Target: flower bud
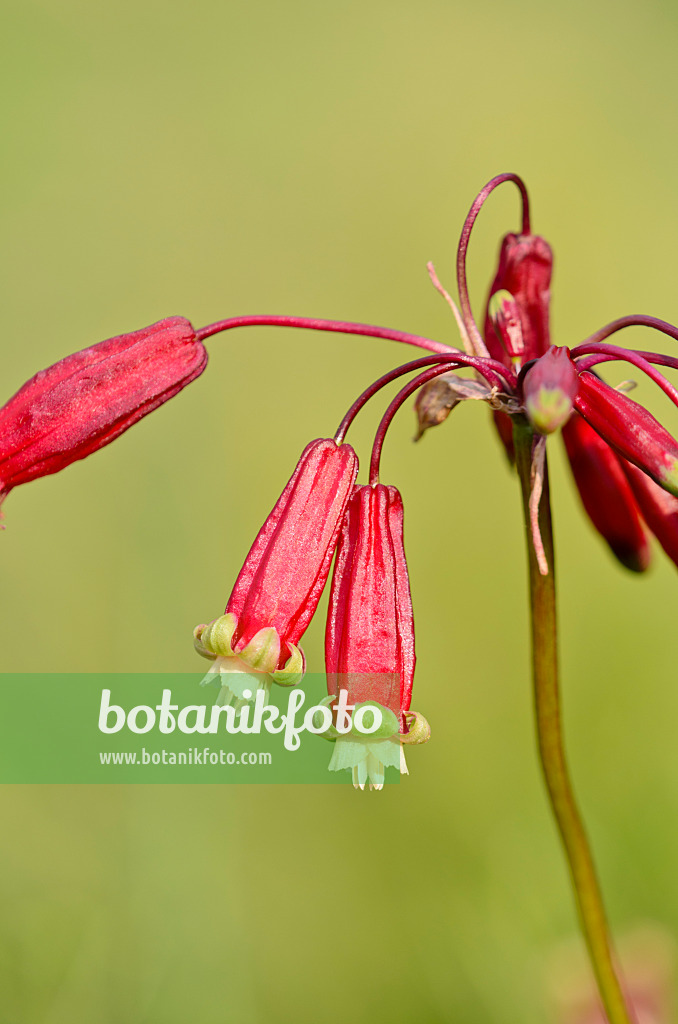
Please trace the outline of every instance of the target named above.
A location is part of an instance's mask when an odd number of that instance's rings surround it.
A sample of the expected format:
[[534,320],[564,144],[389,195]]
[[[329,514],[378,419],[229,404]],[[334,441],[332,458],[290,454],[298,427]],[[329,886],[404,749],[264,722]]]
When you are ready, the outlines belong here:
[[522,383],[522,388],[526,415],[534,428],[541,434],[550,434],[565,424],[572,413],[573,403],[578,391],[578,375],[576,367],[567,348],[551,346],[548,351],[529,368]]
[[508,291],[513,302],[511,318],[518,314],[523,348],[523,362],[529,361],[545,353],[549,346],[549,315],[550,285],[553,261],[551,248],[543,238],[533,235],[507,234],[502,241],[498,268],[489,294],[485,322],[485,343],[492,357],[510,365],[511,356],[497,336],[488,305],[493,296],[501,291]]
[[[549,319],[550,285],[553,261],[552,249],[543,238],[533,235],[518,235],[510,233],[502,240],[497,271],[489,293],[484,326],[484,340],[490,355],[510,367],[513,362],[523,364],[544,354],[549,346]],[[498,337],[490,310],[490,303],[494,295],[504,291],[508,292],[512,299],[511,318],[519,317],[522,354],[510,355],[503,334]],[[493,415],[495,425],[510,461],[514,462],[513,433],[512,420],[505,412],[495,411]],[[517,334],[513,327],[507,343],[515,349]]]
[[678,495],[678,443],[654,417],[642,406],[605,383],[589,371],[583,371],[579,377],[579,392],[574,404],[579,413],[587,420],[597,433],[623,457],[646,473],[662,487],[674,495]]
[[500,289],[491,295],[488,304],[488,316],[502,344],[507,355],[513,360],[521,360],[525,350],[518,304],[511,294],[505,289]]
[[0,409],[0,503],[13,487],[35,478],[51,474],[105,446],[139,420],[173,396],[203,372],[207,362],[207,353],[188,320],[180,317],[171,317],[138,331],[109,339],[69,356],[35,375]]

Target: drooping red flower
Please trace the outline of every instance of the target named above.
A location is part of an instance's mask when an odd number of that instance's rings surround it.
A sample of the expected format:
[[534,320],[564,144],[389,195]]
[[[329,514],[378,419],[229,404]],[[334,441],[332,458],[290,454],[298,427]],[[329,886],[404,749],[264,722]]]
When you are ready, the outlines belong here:
[[298,682],[303,674],[304,662],[298,643],[313,615],[326,581],[342,522],[358,469],[358,458],[350,445],[321,439],[311,442],[305,449],[292,476],[255,540],[235,584],[223,616],[206,626],[198,626],[195,632],[196,646],[200,654],[216,661],[210,675],[231,675],[228,700],[240,701],[245,686],[252,687],[252,680],[238,679],[236,674],[255,673],[255,688],[269,688],[271,680],[285,686]]
[[635,465],[662,487],[674,495],[678,495],[678,444],[665,428],[643,406],[606,384],[591,372],[585,371],[579,375],[579,390],[574,402],[575,407],[601,437],[625,459]]
[[[610,447],[579,414],[574,413],[564,427],[562,432],[573,475],[585,508],[594,526],[605,539],[620,562],[632,571],[641,572],[649,567],[651,556],[650,546],[634,493],[625,474],[622,461]],[[647,523],[653,529],[652,522]]]
[[29,480],[54,473],[108,444],[139,420],[173,396],[203,372],[207,362],[207,352],[187,319],[172,316],[139,331],[109,339],[69,356],[32,377],[0,410],[0,503],[14,487]]
[[326,635],[326,669],[329,695],[336,697],[344,690],[347,705],[358,707],[368,705],[378,708],[382,723],[374,734],[362,735],[353,730],[348,734],[335,736],[335,746],[330,770],[352,769],[354,784],[362,788],[369,779],[371,787],[381,788],[384,781],[384,767],[389,765],[407,771],[400,742],[421,742],[429,736],[422,717],[409,714],[415,663],[414,626],[408,574],[403,541],[403,508],[401,496],[396,488],[379,484],[356,487],[348,507],[339,542],[332,584]]
[[649,528],[655,536],[668,556],[678,565],[678,499],[658,485],[646,474],[624,459],[620,459],[620,463],[630,485],[643,517]]

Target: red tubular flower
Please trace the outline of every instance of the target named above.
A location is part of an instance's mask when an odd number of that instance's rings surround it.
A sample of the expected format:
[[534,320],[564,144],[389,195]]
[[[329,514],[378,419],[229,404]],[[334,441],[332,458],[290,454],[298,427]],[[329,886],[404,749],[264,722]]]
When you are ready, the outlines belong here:
[[627,461],[622,459],[620,463],[630,485],[644,519],[668,556],[678,565],[678,498],[668,493],[643,472]]
[[[490,290],[485,317],[485,343],[491,355],[507,366],[525,364],[530,360],[538,360],[526,375],[523,384],[525,411],[537,430],[546,434],[564,423],[579,386],[570,370],[568,381],[562,373],[565,364],[562,356],[556,373],[556,362],[547,355],[549,344],[549,310],[552,255],[548,244],[537,236],[508,234],[502,242],[498,268]],[[601,428],[602,439],[577,416],[562,428],[568,456],[583,504],[593,524],[623,564],[634,571],[642,571],[648,567],[651,555],[636,499],[616,456],[606,443],[609,439]],[[509,457],[513,461],[512,420],[504,412],[494,411],[494,421]],[[522,355],[516,349],[516,319],[520,321]],[[550,352],[566,351],[552,348]]]
[[[622,462],[608,445],[581,416],[575,413],[564,427],[562,433],[574,478],[586,510],[594,526],[607,542],[618,560],[632,571],[641,572],[649,567],[651,556],[647,535],[643,527],[636,500],[622,467]],[[633,467],[635,472],[654,486],[650,480]]]
[[[523,364],[544,354],[549,346],[549,309],[553,256],[551,248],[542,237],[530,234],[510,234],[505,235],[501,245],[498,268],[488,296],[485,317],[484,340],[490,355],[507,366]],[[493,297],[500,292],[508,292],[514,303],[519,317],[522,347],[522,355],[517,355],[511,330],[502,331],[502,321],[490,314]],[[510,461],[514,461],[512,426],[510,418],[504,412],[493,412],[495,424]]]
[[495,293],[503,291],[510,293],[518,308],[522,331],[523,363],[536,358],[545,353],[549,346],[549,307],[553,257],[551,248],[543,238],[530,234],[507,234],[502,241],[497,272],[489,292],[485,322],[485,342],[492,357],[509,365],[511,357],[496,332],[489,310],[490,301]]
[[428,728],[421,716],[409,714],[415,662],[413,614],[403,540],[403,507],[400,495],[396,488],[378,485],[356,487],[348,507],[339,542],[331,592],[326,638],[326,664],[329,695],[334,698],[344,691],[349,706],[375,706],[381,714],[381,726],[373,733],[364,736],[354,730],[344,735],[334,733],[335,747],[329,770],[352,769],[355,786],[362,788],[369,779],[371,787],[382,788],[385,767],[389,765],[407,772],[401,742],[422,742],[428,738]]
[[0,504],[13,487],[37,477],[52,474],[108,444],[132,425],[173,396],[203,372],[207,362],[207,352],[187,319],[173,316],[138,331],[109,339],[69,356],[34,376],[0,410]]
[[575,400],[575,408],[587,420],[597,433],[623,457],[646,473],[662,487],[674,495],[678,495],[678,443],[646,409],[625,395],[615,390],[588,371],[582,371],[579,377],[579,392]]
[[232,674],[251,673],[255,676],[254,688],[269,689],[271,681],[290,686],[302,678],[304,665],[303,656],[297,645],[313,615],[328,575],[339,532],[358,469],[357,455],[349,444],[338,445],[332,440],[315,440],[306,447],[293,474],[254,542],[235,584],[224,615],[207,626],[199,625],[195,632],[196,648],[202,655],[216,661],[206,680],[217,674],[231,674],[222,699],[237,703],[242,701],[242,692],[253,681]]

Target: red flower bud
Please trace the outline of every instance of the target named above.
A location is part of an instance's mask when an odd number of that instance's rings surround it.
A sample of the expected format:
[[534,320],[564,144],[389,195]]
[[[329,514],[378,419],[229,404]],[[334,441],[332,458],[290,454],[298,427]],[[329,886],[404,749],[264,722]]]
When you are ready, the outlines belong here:
[[173,396],[202,372],[207,362],[207,353],[187,319],[172,317],[130,334],[114,337],[71,355],[33,376],[0,410],[0,503],[13,487],[34,478],[51,474],[105,446],[133,424]]
[[569,349],[562,347],[551,346],[548,351],[535,362],[526,373],[522,386],[526,414],[533,427],[542,434],[550,434],[565,424],[570,417],[574,400],[578,391],[578,375],[576,367],[570,356]]
[[[254,542],[235,584],[224,615],[207,626],[196,627],[195,635],[198,652],[216,661],[211,674],[259,672],[262,677],[252,688],[269,688],[271,679],[285,686],[298,682],[303,672],[303,656],[296,646],[313,616],[326,581],[345,511],[351,495],[358,467],[357,455],[349,444],[338,445],[332,440],[315,440],[306,447],[293,474]],[[237,678],[233,676],[228,699],[240,698]]]
[[579,394],[575,400],[575,407],[597,432],[622,456],[652,477],[659,485],[674,494],[678,495],[678,443],[646,409],[625,395],[612,388],[590,372],[585,371],[580,374]]
[[489,293],[485,324],[485,342],[492,357],[510,366],[510,359],[495,331],[489,312],[489,302],[493,295],[500,290],[508,291],[515,303],[520,317],[524,350],[523,363],[535,358],[545,353],[549,346],[549,315],[550,285],[553,261],[552,251],[547,242],[540,236],[507,234],[502,241],[497,272]]
[[619,561],[632,571],[641,572],[649,567],[651,554],[647,536],[641,521],[638,506],[622,468],[621,461],[609,446],[582,417],[575,413],[564,427],[562,433],[574,478],[584,506],[594,526],[606,541]]
[[[544,354],[549,346],[549,317],[550,285],[553,261],[552,249],[541,236],[508,234],[502,240],[497,271],[489,293],[485,316],[484,335],[485,344],[491,356],[508,366],[512,364],[512,358],[496,330],[490,312],[491,297],[500,291],[508,291],[514,304],[510,307],[512,314],[518,313],[520,324],[520,338],[523,350],[521,356],[514,352],[513,359],[525,363]],[[514,461],[511,418],[504,412],[493,412],[495,424],[510,461]],[[511,324],[510,345],[515,350],[516,329]]]

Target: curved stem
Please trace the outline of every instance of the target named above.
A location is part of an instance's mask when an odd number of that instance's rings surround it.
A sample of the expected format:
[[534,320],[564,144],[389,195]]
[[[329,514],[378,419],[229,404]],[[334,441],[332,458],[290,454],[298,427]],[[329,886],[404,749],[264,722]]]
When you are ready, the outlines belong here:
[[409,372],[435,364],[441,364],[443,361],[448,369],[456,368],[460,365],[454,357],[445,357],[432,355],[409,362],[395,368],[372,383],[353,403],[344,416],[334,436],[335,441],[337,445],[342,444],[349,428],[357,415],[367,402],[371,398],[390,383]]
[[[645,326],[656,330],[678,340],[678,328],[671,324],[660,319],[646,315],[637,314],[625,316],[609,323],[584,340],[583,345],[602,342],[616,332],[631,326]],[[576,346],[573,353],[583,346]]]
[[453,347],[416,335],[380,327],[358,323],[300,317],[268,315],[253,315],[230,318],[214,323],[196,331],[196,338],[201,341],[211,336],[233,328],[249,326],[279,326],[358,335],[380,338],[414,345],[436,353],[451,355],[459,351]]
[[466,256],[471,232],[481,208],[492,191],[504,182],[513,182],[520,190],[522,201],[522,234],[530,234],[530,218],[529,199],[525,184],[518,175],[511,173],[504,173],[490,180],[475,198],[464,223],[457,251],[457,279],[459,298],[465,325],[477,355],[489,355],[472,313],[469,296],[466,269]]
[[678,406],[678,389],[672,385],[662,373],[656,369],[643,353],[613,345],[592,343],[578,346],[576,362],[579,371],[588,370],[600,363],[614,360],[627,362],[641,370],[661,388],[674,404]]
[[[379,482],[379,469],[382,448],[386,434],[397,411],[407,399],[420,387],[435,377],[440,375],[450,369],[449,364],[432,366],[425,370],[403,387],[397,394],[389,405],[378,426],[373,445],[370,464],[369,484],[373,486]],[[461,355],[457,361],[463,365],[472,365],[477,371],[491,386],[501,390],[503,382],[492,369],[486,366],[487,361]]]
[[[409,372],[434,364],[439,364],[450,370],[465,367],[475,368],[476,372],[490,380],[494,386],[505,386],[514,390],[517,384],[515,374],[501,363],[490,359],[481,361],[476,357],[460,353],[456,355],[423,357],[398,366],[372,383],[353,403],[342,420],[334,436],[336,443],[341,445],[351,424],[366,402],[388,384]],[[502,381],[492,374],[498,374],[504,379]],[[490,377],[486,377],[489,371]]]
[[678,369],[678,357],[667,355],[669,354],[636,349],[631,349],[610,345],[606,341],[601,343],[583,344],[570,351],[574,359],[580,360],[580,351],[582,356],[589,352],[608,353],[601,361],[607,361],[615,359],[624,359],[627,357],[613,354],[618,351],[625,353],[629,351],[651,363],[673,369]]
[[534,433],[527,422],[514,419],[514,439],[517,467],[521,482],[529,561],[534,688],[537,734],[541,763],[550,801],[567,858],[581,927],[609,1024],[631,1024],[635,1019],[626,1004],[613,963],[610,937],[600,889],[587,837],[573,791],[566,760],[562,734],[557,659],[557,638],[553,540],[546,466],[539,512],[540,531],[550,571],[545,576],[540,573],[532,538],[530,519],[531,469]]

